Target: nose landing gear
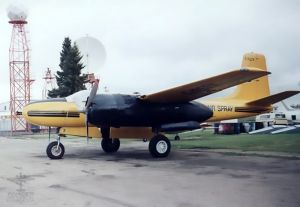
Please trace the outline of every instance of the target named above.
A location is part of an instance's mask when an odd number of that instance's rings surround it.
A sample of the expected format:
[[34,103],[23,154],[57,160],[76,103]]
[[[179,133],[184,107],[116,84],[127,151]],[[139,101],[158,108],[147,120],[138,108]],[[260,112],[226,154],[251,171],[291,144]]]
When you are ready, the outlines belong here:
[[51,159],[61,159],[63,156],[65,152],[64,144],[60,143],[60,137],[59,135],[57,141],[52,142],[48,145],[46,150],[47,156]]

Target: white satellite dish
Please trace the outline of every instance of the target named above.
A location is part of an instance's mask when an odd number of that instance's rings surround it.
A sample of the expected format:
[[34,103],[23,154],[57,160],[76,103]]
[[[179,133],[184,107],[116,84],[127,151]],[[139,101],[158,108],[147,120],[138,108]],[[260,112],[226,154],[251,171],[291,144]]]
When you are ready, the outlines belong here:
[[82,61],[85,66],[84,73],[90,73],[99,74],[99,72],[103,67],[105,63],[106,57],[106,52],[103,44],[97,39],[93,37],[87,35],[87,36],[80,38],[79,39],[75,41],[83,57]]

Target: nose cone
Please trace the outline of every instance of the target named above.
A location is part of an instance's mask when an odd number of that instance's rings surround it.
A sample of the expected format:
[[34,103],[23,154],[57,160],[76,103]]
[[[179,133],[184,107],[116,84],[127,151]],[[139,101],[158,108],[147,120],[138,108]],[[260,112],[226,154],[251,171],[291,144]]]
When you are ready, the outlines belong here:
[[44,125],[44,118],[43,120],[46,110],[47,112],[47,108],[45,107],[45,103],[47,102],[35,102],[27,104],[23,109],[22,114],[22,115],[28,123],[38,125]]
[[44,126],[59,127],[79,127],[84,126],[85,115],[79,112],[77,107],[75,103],[71,103],[64,101],[59,101],[55,100],[51,100],[45,101],[34,102],[27,105],[23,108],[22,114],[26,121],[32,124]]
[[22,115],[24,119],[28,122],[32,124],[30,121],[30,120],[27,114],[28,114],[28,107],[29,109],[28,104],[23,108],[22,113]]
[[40,108],[39,103],[35,102],[31,103],[30,103],[26,105],[23,109],[21,114],[26,121],[31,124],[40,125],[41,125],[43,124],[39,122],[41,121],[35,119],[35,117],[30,115],[31,112],[34,111],[38,110]]

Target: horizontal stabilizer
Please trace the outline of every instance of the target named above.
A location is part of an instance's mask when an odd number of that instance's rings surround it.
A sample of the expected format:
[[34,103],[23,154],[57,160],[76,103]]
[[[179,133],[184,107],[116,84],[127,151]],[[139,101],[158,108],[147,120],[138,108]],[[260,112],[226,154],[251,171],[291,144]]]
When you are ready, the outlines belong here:
[[268,96],[257,100],[246,103],[249,105],[262,106],[268,106],[272,104],[276,103],[290,97],[295,95],[299,93],[300,93],[300,91],[285,91],[280,93]]
[[255,68],[243,68],[229,72],[209,78],[184,85],[173,88],[159,92],[147,95],[140,96],[140,99],[146,101],[154,103],[179,103],[188,102],[223,90],[233,86],[241,84],[261,77],[270,74],[269,72],[265,71]]

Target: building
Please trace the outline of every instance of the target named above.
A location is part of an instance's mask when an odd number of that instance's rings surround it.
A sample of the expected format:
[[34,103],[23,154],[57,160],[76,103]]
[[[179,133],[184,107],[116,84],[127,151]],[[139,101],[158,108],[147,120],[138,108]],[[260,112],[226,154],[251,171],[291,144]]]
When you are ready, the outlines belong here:
[[2,102],[4,103],[0,103],[0,132],[9,132],[11,131],[11,127],[10,110],[10,103],[8,102]]
[[264,126],[277,125],[291,125],[300,124],[300,110],[294,109],[290,107],[287,105],[282,101],[280,105],[279,103],[274,109],[273,112],[259,115],[256,118],[256,122],[260,122],[264,123]]

